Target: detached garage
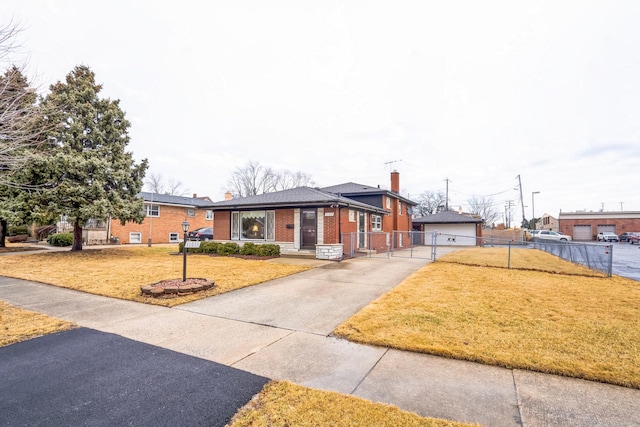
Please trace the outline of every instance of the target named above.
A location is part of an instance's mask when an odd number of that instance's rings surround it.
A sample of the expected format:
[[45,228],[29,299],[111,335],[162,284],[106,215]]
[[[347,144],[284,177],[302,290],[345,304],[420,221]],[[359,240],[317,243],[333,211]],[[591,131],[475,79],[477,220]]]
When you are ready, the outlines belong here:
[[[482,219],[472,215],[450,211],[444,211],[431,215],[413,219],[413,230],[431,234],[435,230],[438,234],[438,239],[437,243],[440,245],[461,246],[476,246],[482,234]],[[426,241],[430,241],[428,236],[425,236]]]

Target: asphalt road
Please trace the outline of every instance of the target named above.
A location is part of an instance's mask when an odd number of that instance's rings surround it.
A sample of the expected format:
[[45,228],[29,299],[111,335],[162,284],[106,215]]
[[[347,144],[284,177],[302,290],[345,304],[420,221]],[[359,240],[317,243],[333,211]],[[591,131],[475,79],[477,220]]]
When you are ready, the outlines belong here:
[[264,386],[269,379],[216,363],[91,329],[80,328],[45,336],[0,348],[0,426],[74,426],[160,426],[165,425],[222,426]]

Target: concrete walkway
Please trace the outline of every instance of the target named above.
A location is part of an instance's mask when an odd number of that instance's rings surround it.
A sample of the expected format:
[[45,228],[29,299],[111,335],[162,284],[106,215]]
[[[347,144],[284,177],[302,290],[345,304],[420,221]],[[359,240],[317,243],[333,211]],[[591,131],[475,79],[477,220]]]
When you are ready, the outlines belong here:
[[519,370],[513,370],[353,343],[328,336],[336,326],[425,264],[426,260],[402,258],[385,259],[359,259],[327,264],[302,273],[170,309],[97,296],[26,281],[0,277],[0,298],[14,305],[74,322],[80,325],[220,363],[273,379],[286,379],[302,385],[354,395],[370,400],[392,404],[425,416],[479,423],[488,426],[640,426],[640,390]]

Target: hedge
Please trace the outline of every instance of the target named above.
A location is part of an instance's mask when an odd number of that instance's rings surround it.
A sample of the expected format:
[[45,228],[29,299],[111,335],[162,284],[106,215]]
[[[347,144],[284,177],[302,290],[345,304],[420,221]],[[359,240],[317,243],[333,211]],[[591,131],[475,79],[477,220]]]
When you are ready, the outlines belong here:
[[55,246],[71,246],[73,243],[73,233],[57,233],[56,234],[52,234],[48,236],[47,241],[50,245]]
[[7,235],[10,236],[27,235],[28,233],[28,227],[26,226],[9,226],[7,230]]
[[[280,256],[280,247],[275,244],[256,244],[252,242],[246,242],[241,248],[237,243],[231,242],[221,243],[223,242],[201,242],[200,247],[198,248],[188,248],[187,253],[215,254],[224,256],[240,254],[241,255],[267,257],[271,257]],[[179,245],[179,252],[183,251],[184,244],[181,242]]]

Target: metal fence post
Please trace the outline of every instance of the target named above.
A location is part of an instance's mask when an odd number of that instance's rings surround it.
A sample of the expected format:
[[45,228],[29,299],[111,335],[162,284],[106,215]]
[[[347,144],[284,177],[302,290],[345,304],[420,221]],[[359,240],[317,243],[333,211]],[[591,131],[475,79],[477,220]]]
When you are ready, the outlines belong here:
[[436,256],[437,236],[437,232],[435,229],[432,234],[432,246],[431,257],[432,261],[434,261],[436,260]]

